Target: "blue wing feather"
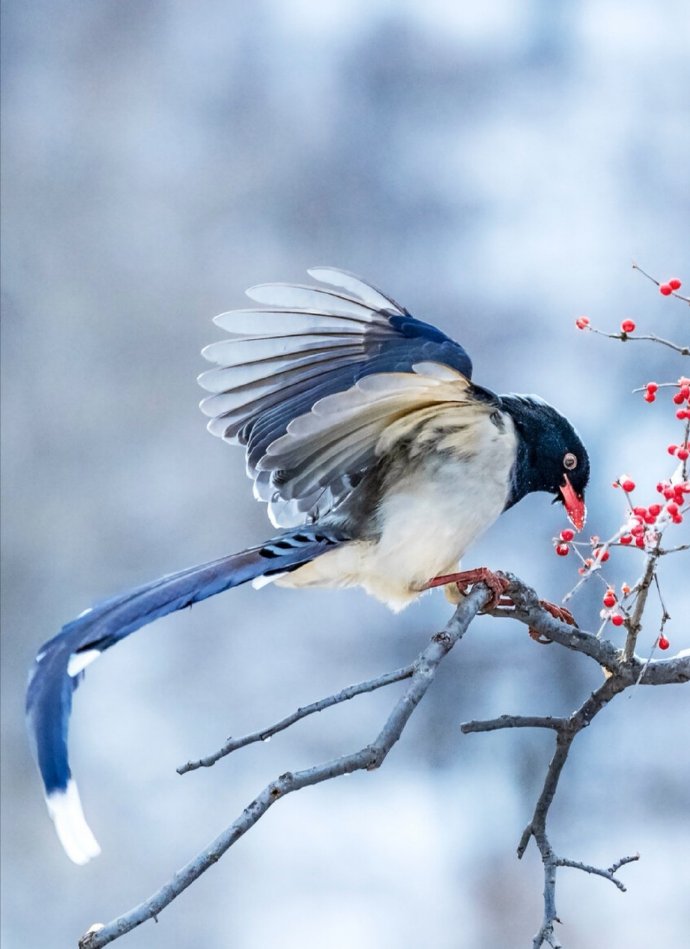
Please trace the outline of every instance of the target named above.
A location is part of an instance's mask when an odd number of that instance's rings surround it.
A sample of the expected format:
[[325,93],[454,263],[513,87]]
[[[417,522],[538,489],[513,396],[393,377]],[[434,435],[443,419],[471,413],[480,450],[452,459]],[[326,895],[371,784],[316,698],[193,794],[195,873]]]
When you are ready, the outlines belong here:
[[[337,291],[286,285],[263,285],[251,295],[275,308],[256,310],[253,324],[250,319],[252,311],[238,311],[238,325],[249,332],[225,343],[211,345],[204,353],[221,367],[200,376],[200,383],[215,393],[201,403],[205,413],[213,417],[208,427],[212,432],[245,447],[248,473],[256,479],[258,465],[271,443],[285,434],[292,420],[311,411],[316,402],[330,395],[348,390],[368,374],[411,371],[420,362],[441,362],[471,379],[472,363],[465,349],[433,325],[417,319],[391,299],[353,275],[327,268],[314,269],[313,276],[346,289]],[[265,358],[239,366],[243,342],[260,343]],[[233,332],[233,311],[219,317],[220,325]],[[298,309],[296,304],[313,303],[315,299],[322,303],[323,310]],[[222,364],[232,343],[230,365]],[[358,472],[346,471],[340,474],[354,477]],[[347,331],[340,329],[348,319]],[[262,334],[262,320],[267,332]]]

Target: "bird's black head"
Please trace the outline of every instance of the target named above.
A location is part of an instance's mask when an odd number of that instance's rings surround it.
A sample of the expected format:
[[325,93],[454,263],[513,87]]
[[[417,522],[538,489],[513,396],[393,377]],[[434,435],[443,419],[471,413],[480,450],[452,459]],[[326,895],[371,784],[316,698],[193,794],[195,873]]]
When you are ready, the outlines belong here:
[[511,477],[512,483],[505,509],[512,506],[529,493],[543,490],[554,495],[554,500],[563,503],[568,517],[578,531],[583,529],[586,516],[584,492],[588,482],[590,469],[588,454],[581,440],[569,421],[552,407],[537,397],[510,394],[500,397],[503,410],[510,415],[514,423],[518,439],[517,459]]

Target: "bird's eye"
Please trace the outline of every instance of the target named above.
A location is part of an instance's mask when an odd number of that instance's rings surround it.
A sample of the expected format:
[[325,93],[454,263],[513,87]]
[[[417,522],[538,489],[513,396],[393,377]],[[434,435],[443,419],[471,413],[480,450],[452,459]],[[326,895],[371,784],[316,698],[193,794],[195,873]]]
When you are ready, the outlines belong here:
[[577,456],[569,452],[564,455],[563,461],[563,466],[568,470],[572,470],[576,468],[578,463]]

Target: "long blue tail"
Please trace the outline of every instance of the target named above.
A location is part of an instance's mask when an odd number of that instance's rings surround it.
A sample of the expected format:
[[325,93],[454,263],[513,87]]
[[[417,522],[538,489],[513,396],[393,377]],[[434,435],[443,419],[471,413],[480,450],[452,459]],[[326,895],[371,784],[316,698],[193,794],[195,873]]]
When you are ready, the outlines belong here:
[[34,752],[43,781],[49,811],[66,852],[74,862],[82,864],[99,853],[100,849],[84,818],[76,784],[72,777],[68,757],[68,729],[74,691],[83,677],[83,670],[105,650],[143,626],[161,617],[248,581],[293,570],[342,542],[344,538],[332,532],[310,527],[286,532],[255,548],[166,576],[96,605],[68,624],[40,649],[30,673],[26,701],[26,714]]

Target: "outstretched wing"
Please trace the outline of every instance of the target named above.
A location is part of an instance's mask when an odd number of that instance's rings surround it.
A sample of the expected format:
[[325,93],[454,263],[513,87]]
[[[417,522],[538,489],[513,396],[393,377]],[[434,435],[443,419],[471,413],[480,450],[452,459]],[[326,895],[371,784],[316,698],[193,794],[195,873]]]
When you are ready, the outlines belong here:
[[[434,386],[444,374],[455,377],[465,389],[473,367],[463,347],[429,324],[417,320],[392,299],[351,274],[330,268],[315,268],[308,273],[327,288],[269,283],[246,291],[262,307],[223,313],[215,319],[232,337],[204,348],[203,355],[218,367],[200,375],[200,384],[213,394],[201,402],[202,411],[211,417],[209,431],[229,441],[246,446],[247,472],[255,481],[255,495],[269,504],[269,515],[276,526],[292,526],[321,518],[347,495],[370,462],[384,420],[404,410],[391,407],[401,398],[406,412],[428,402],[427,386],[407,385],[399,374],[418,375],[422,363]],[[297,432],[314,426],[314,419],[320,416],[319,439],[308,439],[310,448],[298,449],[301,438],[290,444],[292,461],[285,471],[274,466],[287,446],[284,438],[299,417],[308,416],[312,421],[299,423]],[[377,382],[347,396],[341,407],[336,399],[372,374],[398,374],[396,383]],[[357,423],[330,425],[336,419],[354,412]],[[372,409],[362,412],[363,401],[371,403]]]

